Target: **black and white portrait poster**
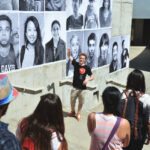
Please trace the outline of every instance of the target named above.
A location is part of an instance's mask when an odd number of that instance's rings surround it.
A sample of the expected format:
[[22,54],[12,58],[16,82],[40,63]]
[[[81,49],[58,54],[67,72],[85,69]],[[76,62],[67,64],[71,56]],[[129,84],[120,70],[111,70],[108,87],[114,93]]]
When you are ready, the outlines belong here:
[[100,28],[102,28],[111,27],[112,17],[112,0],[100,0],[99,9],[99,16]]
[[45,47],[45,61],[46,63],[53,62],[61,60],[65,60],[66,58],[66,24],[66,13],[64,12],[48,12],[47,14],[46,12],[44,16],[45,20],[45,27],[44,25],[45,33],[44,39]]
[[66,7],[66,0],[45,0],[45,10],[48,11],[65,11]]
[[44,11],[44,0],[19,0],[19,10],[22,11]]
[[0,0],[0,10],[18,10],[19,8],[19,0]]
[[44,30],[43,32],[44,26],[44,14],[42,13],[20,13],[20,21],[19,19],[20,25],[20,67],[23,68],[31,67],[36,65],[40,65],[44,63],[44,49],[43,42]]
[[129,67],[129,54],[130,40],[130,35],[124,35],[126,36],[121,36],[121,50],[122,48],[121,55],[121,68],[124,68]]
[[98,59],[98,63],[97,61],[98,67],[101,67],[109,64],[110,63],[109,56],[110,50],[111,34],[111,30],[110,28],[108,29],[99,29],[98,32],[98,54],[97,52]]
[[98,56],[97,58],[98,54],[97,56],[98,52],[98,43],[99,39],[98,41],[99,37],[98,30],[85,30],[84,33],[84,50],[83,48],[84,53],[88,54],[87,55],[87,57],[86,64],[92,69],[93,69],[97,68],[98,64],[97,61],[98,63]]
[[8,72],[9,71],[13,71],[17,69],[18,69],[19,65],[19,36],[18,29],[19,31],[18,18],[18,14],[16,13],[4,13],[0,12],[0,73]]
[[100,27],[99,20],[99,9],[100,1],[98,0],[91,0],[93,1],[87,0],[83,0],[82,4],[81,9],[84,15],[84,28],[87,29],[96,29]]
[[118,70],[121,69],[121,54],[122,50],[121,45],[121,37],[119,36],[115,37],[113,37],[111,38],[109,56],[110,63],[109,70],[110,73]]
[[[75,59],[78,63],[79,61],[79,56],[82,51],[83,53],[83,47],[84,47],[83,43],[84,39],[83,41],[83,36],[84,32],[82,31],[76,31],[74,32],[67,32],[67,48],[70,48],[71,52],[71,54],[74,60]],[[66,71],[66,75],[68,76],[72,76],[73,74],[74,68],[71,61],[67,58],[67,61],[66,68],[67,66]]]
[[66,12],[67,16],[66,25],[66,30],[74,30],[83,29],[84,27],[84,15],[83,17],[84,13],[82,9],[81,9],[83,5],[82,3],[84,2],[81,0],[66,0]]

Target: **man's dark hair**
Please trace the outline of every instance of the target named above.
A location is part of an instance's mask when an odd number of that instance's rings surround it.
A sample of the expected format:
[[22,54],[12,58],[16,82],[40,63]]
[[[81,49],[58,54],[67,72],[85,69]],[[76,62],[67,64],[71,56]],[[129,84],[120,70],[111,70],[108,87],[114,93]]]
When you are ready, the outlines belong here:
[[84,53],[80,53],[79,57],[82,56],[86,57],[84,58],[87,59],[87,55]]
[[145,83],[145,78],[143,73],[139,70],[135,69],[135,70],[131,72],[128,76],[127,81],[126,89],[131,89],[135,91],[139,91],[145,93],[145,88],[146,90]]
[[125,41],[124,39],[122,42],[122,48]]
[[12,22],[10,18],[6,15],[0,15],[0,21],[4,21],[2,20],[8,21],[8,22],[10,25],[10,30],[12,30]]
[[51,29],[52,29],[54,24],[58,24],[59,26],[60,27],[61,27],[60,22],[58,20],[54,20],[51,25]]
[[121,93],[120,92],[116,87],[110,86],[108,87],[104,90],[102,94],[102,98],[104,106],[104,113],[109,114],[111,114],[119,116],[120,115],[119,111],[120,112],[119,108],[120,106]]
[[116,42],[114,42],[112,48],[112,52],[113,54],[113,50],[114,46],[117,46],[118,49],[118,43]]
[[92,40],[96,41],[96,37],[95,33],[91,33],[88,38],[87,44],[88,44],[89,47],[89,41]]

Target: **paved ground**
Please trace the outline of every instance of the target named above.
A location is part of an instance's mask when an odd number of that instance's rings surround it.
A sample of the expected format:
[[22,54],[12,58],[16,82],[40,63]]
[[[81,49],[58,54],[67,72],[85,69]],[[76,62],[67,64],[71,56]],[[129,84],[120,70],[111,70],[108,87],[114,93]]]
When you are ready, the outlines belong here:
[[[90,145],[90,137],[88,133],[87,126],[87,117],[90,112],[99,112],[103,110],[103,106],[101,105],[100,105],[95,108],[89,111],[86,111],[82,112],[82,119],[81,121],[77,121],[75,118],[65,117],[65,126],[66,130],[65,135],[68,142],[69,148],[69,150],[88,150]],[[134,58],[135,57],[141,53],[145,48],[146,47],[132,47],[130,55],[130,59]],[[4,117],[3,120],[10,123],[10,125],[9,129],[13,132],[15,133],[16,128],[16,124],[17,124],[15,120],[10,120],[9,117],[7,118]],[[149,72],[145,72],[146,84],[149,85],[147,91],[150,95],[150,74]],[[150,150],[150,145],[148,146],[144,146],[144,149],[142,150]],[[64,108],[64,117],[66,113],[67,112],[71,111],[69,110]],[[28,111],[27,109],[26,111]]]

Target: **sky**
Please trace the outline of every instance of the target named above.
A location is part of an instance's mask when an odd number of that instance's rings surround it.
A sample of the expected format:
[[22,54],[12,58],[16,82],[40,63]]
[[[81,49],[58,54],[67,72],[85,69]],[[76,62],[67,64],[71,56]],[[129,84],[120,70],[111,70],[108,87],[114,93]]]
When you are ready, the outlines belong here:
[[150,0],[133,0],[133,18],[136,19],[140,19],[141,18],[146,19],[150,19]]

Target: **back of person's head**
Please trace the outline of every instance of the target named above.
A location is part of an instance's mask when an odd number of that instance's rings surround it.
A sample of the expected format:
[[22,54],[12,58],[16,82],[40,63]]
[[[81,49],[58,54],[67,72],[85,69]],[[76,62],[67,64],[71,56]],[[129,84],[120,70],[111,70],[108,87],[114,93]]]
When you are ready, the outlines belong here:
[[8,78],[6,74],[0,74],[0,116],[1,118],[4,114],[5,115],[6,112],[9,104],[11,102],[18,96],[18,94],[17,90],[13,88],[9,80],[8,79]]
[[119,110],[121,95],[120,91],[115,87],[111,86],[108,87],[104,90],[102,94],[102,98],[104,106],[104,113],[109,114],[111,114],[119,116],[120,115],[119,111],[120,112]]
[[36,146],[40,148],[40,150],[51,150],[51,142],[52,132],[56,132],[59,141],[61,141],[65,140],[64,133],[65,132],[63,115],[62,106],[60,98],[57,95],[53,94],[48,94],[41,96],[41,99],[38,105],[32,115],[29,116],[24,119],[25,121],[25,125],[23,129],[21,130],[25,131],[22,133],[21,140],[20,138],[22,145],[26,137],[31,137],[34,142]]
[[135,91],[139,91],[145,93],[146,88],[145,85],[145,78],[143,73],[139,70],[135,69],[135,70],[131,72],[128,76],[127,81],[126,89],[131,89]]
[[[43,125],[50,126],[50,127],[55,129],[56,130],[57,130],[63,134],[64,134],[64,127],[63,116],[61,100],[60,100],[59,96],[58,96],[54,94],[49,94],[51,93],[41,96],[41,99],[33,114],[33,117],[36,118],[39,123]],[[60,129],[61,127],[61,131]]]
[[10,18],[6,15],[0,15],[0,21],[7,21],[8,22],[10,26],[10,30],[12,30],[12,22]]

